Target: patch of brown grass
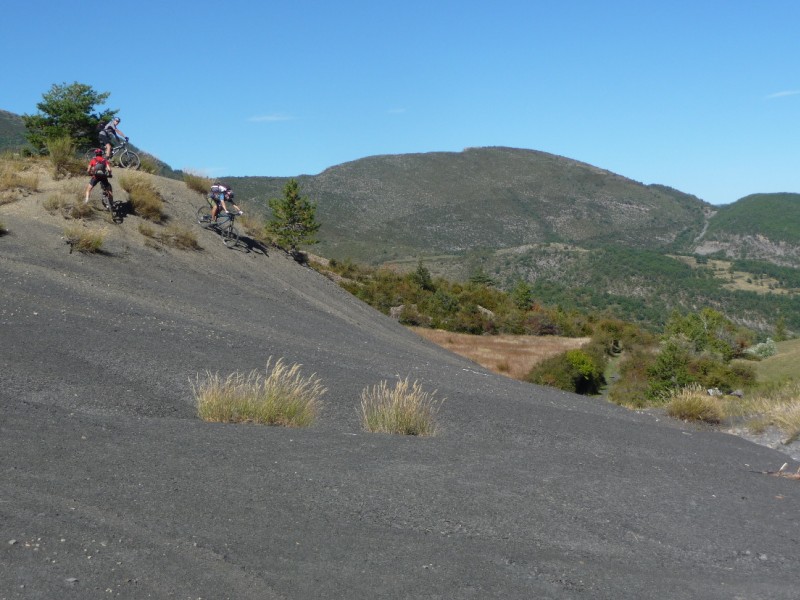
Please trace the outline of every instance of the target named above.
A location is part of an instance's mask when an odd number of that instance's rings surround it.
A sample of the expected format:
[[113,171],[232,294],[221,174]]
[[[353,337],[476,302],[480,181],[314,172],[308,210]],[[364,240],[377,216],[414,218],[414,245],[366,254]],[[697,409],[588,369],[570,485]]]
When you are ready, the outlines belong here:
[[208,193],[213,182],[211,179],[202,175],[190,172],[184,172],[183,179],[188,188],[202,195],[204,195]]
[[589,342],[591,338],[570,338],[553,336],[501,335],[488,335],[478,336],[417,327],[409,327],[412,331],[440,346],[469,359],[496,373],[523,381],[533,367],[544,360],[568,350],[579,348]]
[[135,213],[139,216],[147,220],[155,222],[161,222],[164,218],[164,203],[161,196],[150,180],[147,175],[139,173],[125,173],[120,179],[120,184],[125,191],[128,192],[130,202]]
[[174,224],[162,229],[157,230],[147,223],[141,223],[138,228],[139,232],[144,236],[158,242],[162,245],[184,250],[198,250],[200,249],[195,232],[192,230],[180,225]]
[[0,161],[0,205],[10,203],[18,200],[25,196],[39,190],[39,177],[36,173],[32,171],[36,164],[32,159],[27,161],[21,160],[7,159],[5,158]]
[[64,239],[71,247],[70,252],[75,251],[87,254],[91,254],[99,252],[106,237],[108,231],[83,226],[80,224],[70,225],[64,229]]

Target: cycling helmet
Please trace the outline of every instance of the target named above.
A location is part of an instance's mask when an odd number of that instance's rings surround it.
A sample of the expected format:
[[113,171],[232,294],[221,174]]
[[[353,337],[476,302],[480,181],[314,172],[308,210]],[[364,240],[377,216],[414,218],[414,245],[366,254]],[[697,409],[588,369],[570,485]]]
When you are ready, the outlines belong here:
[[97,156],[102,156],[103,154],[103,150],[101,149],[95,149],[94,153],[96,157]]
[[112,119],[117,123],[121,122],[121,121],[120,117],[116,116]]

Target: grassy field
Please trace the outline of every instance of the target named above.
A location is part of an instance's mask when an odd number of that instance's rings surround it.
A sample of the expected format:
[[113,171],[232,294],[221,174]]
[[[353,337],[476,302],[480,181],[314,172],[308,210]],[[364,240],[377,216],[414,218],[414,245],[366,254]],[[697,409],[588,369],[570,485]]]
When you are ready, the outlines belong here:
[[578,348],[587,343],[590,338],[572,338],[553,336],[526,336],[504,335],[478,336],[417,327],[410,327],[414,332],[440,346],[469,359],[492,371],[515,379],[524,380],[532,367],[545,359],[570,349]]
[[758,383],[762,385],[771,385],[778,384],[789,379],[795,379],[800,380],[800,338],[777,343],[778,352],[775,355],[755,363],[751,363],[756,369]]

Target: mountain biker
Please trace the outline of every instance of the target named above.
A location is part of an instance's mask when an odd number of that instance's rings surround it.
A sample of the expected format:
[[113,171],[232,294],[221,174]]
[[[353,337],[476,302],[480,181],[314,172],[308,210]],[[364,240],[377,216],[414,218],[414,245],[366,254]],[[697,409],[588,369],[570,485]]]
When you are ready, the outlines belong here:
[[211,186],[210,192],[208,196],[208,200],[211,205],[211,221],[215,222],[221,208],[225,212],[229,212],[225,201],[229,201],[239,215],[243,214],[240,208],[233,202],[234,194],[231,188],[220,183],[216,183]]
[[118,141],[123,137],[127,143],[129,138],[117,127],[121,119],[117,115],[102,128],[98,134],[98,138],[101,145],[105,147],[105,155],[106,159],[111,159],[112,140],[111,136],[113,135]]
[[[113,189],[108,179],[111,175],[111,166],[107,159],[103,156],[103,151],[100,149],[96,149],[94,158],[89,163],[87,169],[87,174],[91,175],[90,181],[86,188],[84,204],[88,204],[90,193],[93,188],[97,183],[101,183],[101,188],[108,193],[108,198],[109,204],[113,199]],[[105,207],[111,209],[110,204]]]

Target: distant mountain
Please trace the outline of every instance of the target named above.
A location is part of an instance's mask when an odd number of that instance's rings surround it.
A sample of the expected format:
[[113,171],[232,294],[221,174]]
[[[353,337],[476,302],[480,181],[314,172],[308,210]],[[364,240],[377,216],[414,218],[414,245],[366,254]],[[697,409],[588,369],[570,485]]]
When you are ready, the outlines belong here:
[[732,204],[721,207],[710,221],[708,228],[695,250],[702,254],[720,253],[728,257],[762,260],[785,266],[800,267],[800,194],[792,193],[777,193],[773,194],[756,194],[745,197]]
[[[434,153],[369,157],[329,168],[317,176],[297,176],[303,194],[317,203],[321,242],[313,251],[327,257],[413,269],[421,258],[433,274],[463,280],[480,271],[507,289],[521,279],[530,283],[539,300],[583,309],[606,310],[647,323],[662,323],[672,310],[711,306],[724,311],[731,318],[756,329],[769,330],[776,314],[784,314],[794,328],[800,328],[800,311],[796,305],[795,267],[800,266],[797,230],[800,219],[800,205],[792,195],[749,197],[726,207],[715,207],[695,197],[662,185],[645,185],[592,165],[538,151],[506,148],[472,148],[459,153]],[[279,196],[287,178],[251,177],[227,179],[247,207],[266,212],[266,199]],[[724,259],[724,263],[708,263],[709,258]],[[734,261],[736,269],[747,270],[733,277]]]
[[[321,234],[320,253],[335,257],[379,261],[415,255],[462,253],[484,248],[497,249],[546,242],[570,243],[590,247],[612,243],[641,248],[683,248],[701,232],[709,206],[697,198],[663,186],[647,186],[599,168],[570,159],[538,151],[507,148],[476,148],[457,153],[432,153],[370,157],[333,167],[318,175],[298,177],[305,195],[318,202],[318,215],[325,226]],[[247,197],[279,194],[282,180],[271,178],[227,178]]]
[[0,110],[0,151],[15,149],[20,149],[26,145],[25,131],[25,127],[21,117],[13,113],[4,110]]

